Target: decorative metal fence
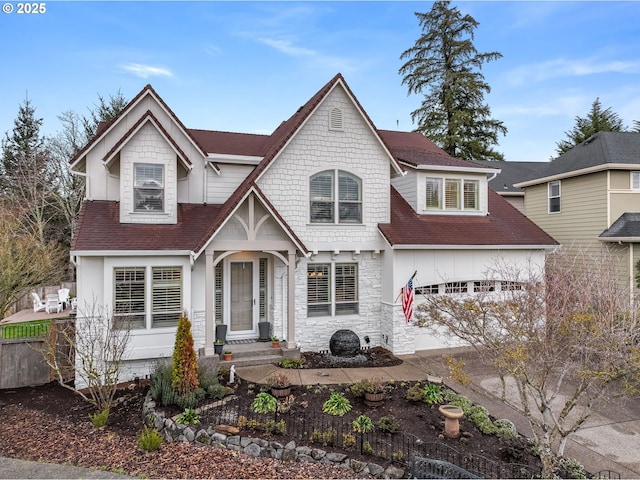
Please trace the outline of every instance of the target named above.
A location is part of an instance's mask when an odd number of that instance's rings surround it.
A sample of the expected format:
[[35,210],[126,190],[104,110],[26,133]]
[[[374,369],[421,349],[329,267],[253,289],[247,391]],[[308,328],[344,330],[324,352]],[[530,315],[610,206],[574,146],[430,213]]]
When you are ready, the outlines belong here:
[[309,413],[302,411],[268,414],[257,414],[249,407],[242,407],[229,403],[223,406],[209,409],[201,414],[201,424],[206,425],[231,424],[240,426],[243,431],[254,430],[257,437],[269,438],[281,442],[293,440],[300,444],[342,452],[350,456],[363,455],[384,463],[394,463],[407,468],[412,457],[417,456],[446,461],[484,478],[532,478],[540,476],[540,471],[527,465],[499,462],[477,455],[462,453],[439,441],[426,442],[415,436],[401,432],[393,433],[386,433],[377,428],[368,433],[361,434],[354,432],[352,422],[342,417]]

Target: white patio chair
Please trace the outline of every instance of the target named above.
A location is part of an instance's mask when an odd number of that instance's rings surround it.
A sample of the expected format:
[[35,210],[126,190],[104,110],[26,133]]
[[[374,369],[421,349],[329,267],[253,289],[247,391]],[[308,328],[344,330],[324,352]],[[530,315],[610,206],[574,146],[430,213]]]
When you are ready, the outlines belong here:
[[62,305],[62,310],[66,309],[69,303],[69,296],[70,290],[67,288],[63,288],[58,290],[58,295],[59,301]]
[[45,305],[46,304],[45,310],[47,314],[51,313],[55,310],[59,314],[62,310],[62,305],[57,294],[49,294],[46,297]]
[[41,311],[46,309],[46,304],[42,301],[37,293],[33,292],[31,294],[33,298],[33,305],[34,313],[37,312]]

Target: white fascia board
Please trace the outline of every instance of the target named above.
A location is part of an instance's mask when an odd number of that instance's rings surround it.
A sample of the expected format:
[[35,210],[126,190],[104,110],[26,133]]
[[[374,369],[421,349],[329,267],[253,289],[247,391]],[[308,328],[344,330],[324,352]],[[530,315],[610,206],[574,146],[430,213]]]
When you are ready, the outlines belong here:
[[398,245],[390,246],[394,250],[549,250],[556,249],[557,245],[429,245],[420,244],[416,245]]
[[193,164],[189,164],[180,152],[175,148],[174,143],[165,134],[153,117],[147,117],[128,137],[111,155],[111,156],[103,160],[103,166],[108,167],[111,162],[117,155],[135,136],[147,123],[151,123],[181,161],[185,168],[190,171],[194,168]]
[[152,250],[148,251],[138,250],[88,250],[90,251],[82,250],[72,250],[70,253],[71,256],[82,257],[121,257],[144,256],[189,256],[193,255],[193,252],[189,250]]
[[468,167],[452,166],[430,165],[415,165],[405,162],[400,162],[401,164],[406,166],[415,170],[425,171],[429,171],[448,172],[446,171],[455,172],[470,173],[493,174],[497,174],[501,172],[501,169],[497,168],[486,168]]
[[218,163],[252,165],[257,165],[261,162],[264,157],[256,156],[241,155],[223,154],[209,153],[206,158],[207,161]]
[[640,238],[638,237],[598,237],[598,240],[602,242],[617,243],[640,243]]
[[548,182],[594,173],[610,170],[621,170],[636,171],[640,170],[640,164],[620,164],[613,163],[609,164],[603,164],[583,169],[566,172],[546,177],[536,179],[515,184],[513,186],[518,188],[522,188]]

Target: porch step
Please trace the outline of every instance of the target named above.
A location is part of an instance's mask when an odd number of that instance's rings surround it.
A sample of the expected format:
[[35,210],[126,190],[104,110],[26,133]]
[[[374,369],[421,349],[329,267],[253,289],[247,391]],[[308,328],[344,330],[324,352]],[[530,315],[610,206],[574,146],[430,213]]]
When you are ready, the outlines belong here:
[[242,366],[247,366],[267,364],[276,364],[284,358],[283,348],[272,348],[270,342],[261,343],[256,342],[248,344],[235,344],[225,345],[224,349],[232,352],[233,356],[231,361],[224,361],[221,354],[220,359],[219,366],[224,367],[230,367],[231,365]]

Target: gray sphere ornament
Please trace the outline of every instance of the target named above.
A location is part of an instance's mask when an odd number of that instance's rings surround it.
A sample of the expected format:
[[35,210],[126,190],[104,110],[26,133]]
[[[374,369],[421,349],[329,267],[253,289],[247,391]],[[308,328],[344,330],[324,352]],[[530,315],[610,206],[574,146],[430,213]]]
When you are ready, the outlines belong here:
[[340,357],[353,357],[358,354],[361,346],[359,336],[351,330],[346,329],[342,329],[335,332],[331,337],[329,346],[332,355]]

